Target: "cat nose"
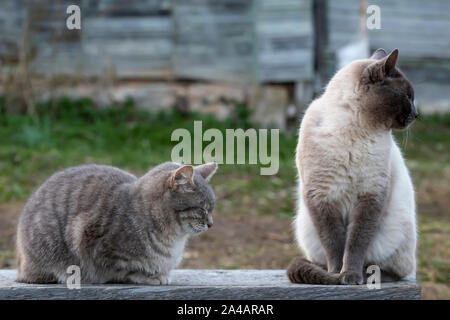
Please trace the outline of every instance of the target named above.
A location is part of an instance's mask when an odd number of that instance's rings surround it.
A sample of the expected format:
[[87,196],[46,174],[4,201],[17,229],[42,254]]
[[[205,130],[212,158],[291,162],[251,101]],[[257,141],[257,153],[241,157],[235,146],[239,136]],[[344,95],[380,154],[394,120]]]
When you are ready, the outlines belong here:
[[209,227],[207,228],[211,228],[213,224],[213,220],[212,215],[208,214],[210,215],[207,215],[206,220],[206,225]]
[[209,229],[210,228],[213,226],[213,221],[212,217],[208,217],[206,223]]
[[415,106],[414,102],[412,102],[411,105],[411,107],[414,119],[417,119],[419,114],[416,107]]

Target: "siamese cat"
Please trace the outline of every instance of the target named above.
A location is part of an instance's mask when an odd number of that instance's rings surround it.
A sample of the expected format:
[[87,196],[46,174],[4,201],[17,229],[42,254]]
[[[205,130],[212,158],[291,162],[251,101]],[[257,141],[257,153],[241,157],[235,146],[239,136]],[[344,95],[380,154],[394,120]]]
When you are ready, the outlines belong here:
[[295,231],[297,242],[307,259],[297,257],[288,268],[287,273],[290,280],[295,283],[326,284],[362,284],[366,276],[366,266],[377,265],[381,271],[381,281],[391,281],[410,277],[415,278],[416,266],[416,224],[414,191],[410,176],[399,148],[393,138],[392,131],[406,129],[418,116],[414,103],[414,92],[411,84],[396,66],[399,51],[395,49],[388,55],[383,49],[379,49],[368,59],[354,61],[336,73],[327,86],[323,95],[311,103],[306,112],[300,126],[296,158],[298,173],[298,209],[295,219]]

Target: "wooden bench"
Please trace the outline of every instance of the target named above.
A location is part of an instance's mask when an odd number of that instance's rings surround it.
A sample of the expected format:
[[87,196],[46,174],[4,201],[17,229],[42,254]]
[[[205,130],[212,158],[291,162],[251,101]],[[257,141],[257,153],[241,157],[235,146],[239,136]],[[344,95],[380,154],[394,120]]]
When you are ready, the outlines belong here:
[[289,283],[284,270],[175,270],[172,274],[172,283],[168,286],[151,286],[118,284],[96,285],[81,285],[81,289],[69,289],[65,284],[39,285],[24,284],[15,282],[17,270],[0,270],[0,300],[45,299],[53,300],[60,299],[90,299],[94,300],[103,299],[179,299],[183,300],[216,299],[270,299],[279,300],[328,299],[420,299],[421,289],[415,281],[403,281],[392,283],[382,283],[380,289],[369,289],[366,285],[344,286],[301,285]]

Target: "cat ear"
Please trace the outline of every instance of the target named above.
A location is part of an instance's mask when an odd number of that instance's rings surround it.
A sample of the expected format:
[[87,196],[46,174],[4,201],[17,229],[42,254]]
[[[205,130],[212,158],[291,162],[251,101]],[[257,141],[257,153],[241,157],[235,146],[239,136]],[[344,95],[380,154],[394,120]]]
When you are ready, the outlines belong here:
[[385,75],[389,75],[395,68],[397,61],[398,57],[398,53],[399,53],[398,49],[394,49],[385,60],[384,63],[384,71]]
[[387,56],[387,52],[382,48],[377,49],[375,52],[374,52],[370,58],[371,59],[379,60]]
[[173,188],[179,185],[188,185],[186,184],[194,185],[193,177],[194,171],[193,167],[190,165],[184,165],[176,170],[172,175],[170,181],[170,187]]
[[195,171],[199,173],[206,181],[209,181],[211,178],[215,173],[218,167],[217,163],[213,162],[211,162],[206,164],[200,165],[195,167]]
[[382,59],[372,63],[363,70],[362,77],[362,83],[375,83],[381,81],[391,74],[395,69],[396,64],[398,56],[398,49],[395,49],[387,56]]

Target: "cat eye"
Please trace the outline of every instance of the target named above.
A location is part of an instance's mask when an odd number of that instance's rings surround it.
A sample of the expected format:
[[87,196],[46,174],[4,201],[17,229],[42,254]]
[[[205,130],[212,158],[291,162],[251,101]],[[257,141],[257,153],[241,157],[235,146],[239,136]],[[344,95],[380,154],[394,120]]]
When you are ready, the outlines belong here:
[[190,207],[177,211],[180,212],[197,211],[201,211],[199,212],[203,213],[207,214],[207,210],[201,207]]

